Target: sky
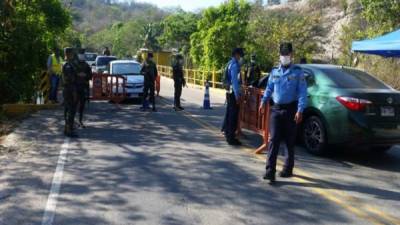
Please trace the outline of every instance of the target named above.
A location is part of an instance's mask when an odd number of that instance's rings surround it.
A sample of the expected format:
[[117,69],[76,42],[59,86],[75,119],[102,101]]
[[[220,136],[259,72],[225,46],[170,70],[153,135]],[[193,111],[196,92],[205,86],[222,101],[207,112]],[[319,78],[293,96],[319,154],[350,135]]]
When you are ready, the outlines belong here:
[[216,6],[225,1],[223,0],[136,0],[136,2],[145,2],[150,3],[156,5],[161,8],[164,7],[181,7],[183,10],[188,11],[193,11],[197,9],[205,8],[211,6]]

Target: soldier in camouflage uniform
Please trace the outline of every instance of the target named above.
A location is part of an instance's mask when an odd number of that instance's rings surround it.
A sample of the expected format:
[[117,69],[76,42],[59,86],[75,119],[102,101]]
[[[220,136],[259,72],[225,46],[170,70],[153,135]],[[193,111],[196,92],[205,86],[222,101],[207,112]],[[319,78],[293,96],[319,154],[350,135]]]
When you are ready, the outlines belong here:
[[77,71],[76,66],[74,63],[74,48],[65,48],[64,50],[66,63],[63,66],[62,71],[62,75],[64,87],[63,93],[64,99],[64,103],[65,125],[64,134],[69,137],[78,137],[74,132],[74,122],[76,110],[77,96]]

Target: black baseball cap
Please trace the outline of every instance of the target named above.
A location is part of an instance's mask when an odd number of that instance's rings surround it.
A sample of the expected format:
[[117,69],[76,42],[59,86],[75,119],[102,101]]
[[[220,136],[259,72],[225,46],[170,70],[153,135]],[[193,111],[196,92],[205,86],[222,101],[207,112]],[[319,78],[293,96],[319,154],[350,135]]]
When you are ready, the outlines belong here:
[[75,49],[71,47],[68,47],[64,48],[64,53],[67,54],[73,54],[75,50]]
[[239,54],[242,58],[244,56],[244,52],[243,48],[234,48],[232,51],[232,56],[233,56],[237,54]]
[[153,58],[154,56],[152,52],[150,52],[147,54],[148,58]]
[[283,55],[288,55],[292,53],[293,51],[293,47],[292,43],[286,42],[282,43],[281,42],[280,49],[280,54]]

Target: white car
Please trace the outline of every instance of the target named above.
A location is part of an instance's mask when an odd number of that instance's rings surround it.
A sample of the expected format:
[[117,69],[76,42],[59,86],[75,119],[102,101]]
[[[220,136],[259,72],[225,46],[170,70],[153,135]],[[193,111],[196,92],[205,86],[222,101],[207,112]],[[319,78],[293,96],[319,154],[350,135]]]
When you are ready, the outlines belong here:
[[[144,76],[140,74],[141,70],[141,65],[139,62],[132,60],[118,60],[110,62],[110,69],[109,74],[112,75],[121,75],[127,79],[125,87],[127,96],[129,98],[137,98],[143,95],[144,80]],[[112,91],[116,91],[114,87]]]
[[86,52],[85,55],[85,60],[91,67],[95,67],[96,60],[97,56],[97,53]]

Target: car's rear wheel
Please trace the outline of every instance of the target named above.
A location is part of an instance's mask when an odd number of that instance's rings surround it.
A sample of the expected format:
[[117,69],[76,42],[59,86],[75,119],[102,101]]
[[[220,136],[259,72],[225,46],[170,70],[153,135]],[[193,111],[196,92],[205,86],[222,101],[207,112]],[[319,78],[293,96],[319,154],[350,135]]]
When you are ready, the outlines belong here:
[[391,151],[392,146],[378,146],[380,147],[375,147],[371,148],[371,151],[376,154],[382,155],[386,154],[390,149]]
[[326,153],[327,141],[325,129],[325,127],[322,121],[319,117],[315,116],[309,116],[305,121],[303,125],[302,135],[303,137],[303,142],[308,151],[313,154],[320,155]]

